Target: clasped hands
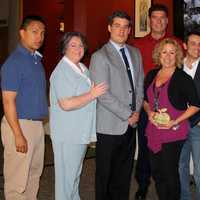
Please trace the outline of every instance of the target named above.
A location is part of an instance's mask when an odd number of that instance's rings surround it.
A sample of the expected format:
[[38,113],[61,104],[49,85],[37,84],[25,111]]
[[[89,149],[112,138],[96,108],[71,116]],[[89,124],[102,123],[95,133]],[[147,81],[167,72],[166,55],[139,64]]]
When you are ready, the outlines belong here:
[[128,123],[131,127],[134,123],[135,125],[139,120],[139,112],[133,112],[132,114],[128,119]]

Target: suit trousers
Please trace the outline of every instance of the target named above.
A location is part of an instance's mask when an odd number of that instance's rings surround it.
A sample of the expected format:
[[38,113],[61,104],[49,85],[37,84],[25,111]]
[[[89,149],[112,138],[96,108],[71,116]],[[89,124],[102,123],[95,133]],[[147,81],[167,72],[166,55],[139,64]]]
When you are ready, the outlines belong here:
[[147,190],[150,183],[151,173],[150,163],[149,156],[149,150],[147,144],[147,138],[145,135],[145,130],[147,125],[148,119],[148,117],[144,109],[142,109],[140,114],[140,118],[138,124],[138,156],[137,160],[136,165],[135,177],[137,182],[139,186],[139,189],[145,191]]
[[153,178],[155,181],[156,190],[159,198],[159,200],[180,200],[180,190],[179,169],[178,171],[180,155],[184,141],[185,140],[173,142],[162,144],[162,149],[158,153],[154,153],[150,150],[150,160]]
[[97,133],[96,156],[96,200],[128,200],[129,198],[130,181],[132,172],[134,156],[135,151],[136,139],[136,129],[128,126],[127,131],[122,135],[109,135]]
[[42,174],[44,158],[44,131],[43,126],[41,121],[22,120],[22,119],[19,120],[20,126],[23,132],[28,144],[28,151],[26,154],[22,153],[16,151],[15,140],[14,135],[8,123],[4,116],[1,124],[2,142],[4,147],[4,182],[5,180],[4,186],[5,200],[37,200],[37,195],[39,187],[39,182],[41,174]]

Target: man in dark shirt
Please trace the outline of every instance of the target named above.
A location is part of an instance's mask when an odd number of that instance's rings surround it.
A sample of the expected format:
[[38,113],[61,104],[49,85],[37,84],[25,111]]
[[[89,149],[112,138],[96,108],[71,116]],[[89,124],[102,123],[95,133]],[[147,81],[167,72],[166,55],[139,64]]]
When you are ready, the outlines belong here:
[[43,19],[38,16],[27,16],[23,21],[19,31],[20,38],[20,42],[15,50],[11,54],[3,65],[1,71],[1,84],[4,112],[4,116],[1,125],[2,141],[4,148],[4,178],[5,182],[4,186],[5,200],[21,200],[23,199],[36,200],[39,186],[39,180],[43,169],[44,151],[44,134],[42,120],[48,116],[48,107],[46,95],[46,83],[44,70],[41,61],[41,54],[36,50],[40,48],[43,43],[45,31],[45,25]]
[[[200,111],[194,115],[190,118],[190,124],[191,126],[189,131],[187,140],[186,141],[183,146],[180,158],[179,166],[179,170],[181,186],[181,200],[191,200],[192,198],[191,194],[190,193],[189,178],[190,172],[189,168],[190,160],[190,156],[192,156],[192,158],[194,165],[194,177],[196,189],[196,193],[197,199],[200,199],[200,160],[199,162],[200,154]],[[199,98],[200,96],[200,83],[199,85],[200,79],[200,31],[197,30],[189,32],[185,38],[184,45],[184,47],[186,51],[186,56],[183,63],[183,70],[193,78],[198,94]]]
[[[167,33],[168,17],[168,10],[166,6],[162,4],[153,4],[149,10],[149,16],[151,32],[146,36],[142,38],[133,41],[133,46],[134,46],[140,49],[142,55],[144,70],[145,74],[151,69],[155,67],[152,57],[152,53],[155,46],[157,44],[162,40],[167,37],[174,38],[182,45],[181,41],[173,36]],[[150,165],[148,155],[148,150],[147,143],[145,135],[145,129],[147,122],[147,117],[146,113],[142,110],[140,115],[140,119],[138,125],[138,137],[139,149],[135,176],[138,183],[139,187],[138,191],[136,192],[135,199],[142,200],[146,198],[146,196],[150,182],[150,178],[151,174]]]

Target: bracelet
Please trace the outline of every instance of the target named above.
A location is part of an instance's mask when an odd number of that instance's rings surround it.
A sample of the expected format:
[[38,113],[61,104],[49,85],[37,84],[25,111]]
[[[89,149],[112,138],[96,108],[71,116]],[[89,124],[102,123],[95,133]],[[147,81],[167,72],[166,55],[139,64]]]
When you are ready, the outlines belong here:
[[178,124],[174,126],[173,125],[172,130],[174,130],[175,131],[179,129],[180,125]]
[[[175,131],[179,129],[180,125],[177,123],[175,123],[173,127],[171,127],[173,128],[171,129]],[[174,122],[176,122],[176,121],[175,119]]]

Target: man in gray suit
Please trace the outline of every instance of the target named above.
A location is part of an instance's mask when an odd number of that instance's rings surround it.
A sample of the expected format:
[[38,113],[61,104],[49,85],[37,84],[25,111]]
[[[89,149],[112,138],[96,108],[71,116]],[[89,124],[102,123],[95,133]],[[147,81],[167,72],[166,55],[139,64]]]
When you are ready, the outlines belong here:
[[97,109],[97,134],[96,157],[96,200],[129,200],[129,195],[130,181],[133,163],[135,148],[135,139],[136,125],[139,118],[139,114],[143,99],[143,70],[141,56],[139,50],[126,44],[131,28],[131,18],[125,12],[119,11],[115,11],[109,18],[108,30],[110,33],[110,38],[109,42],[96,52],[92,56],[90,65],[91,77],[95,84],[102,82],[106,82],[110,88],[107,93],[98,98]]

